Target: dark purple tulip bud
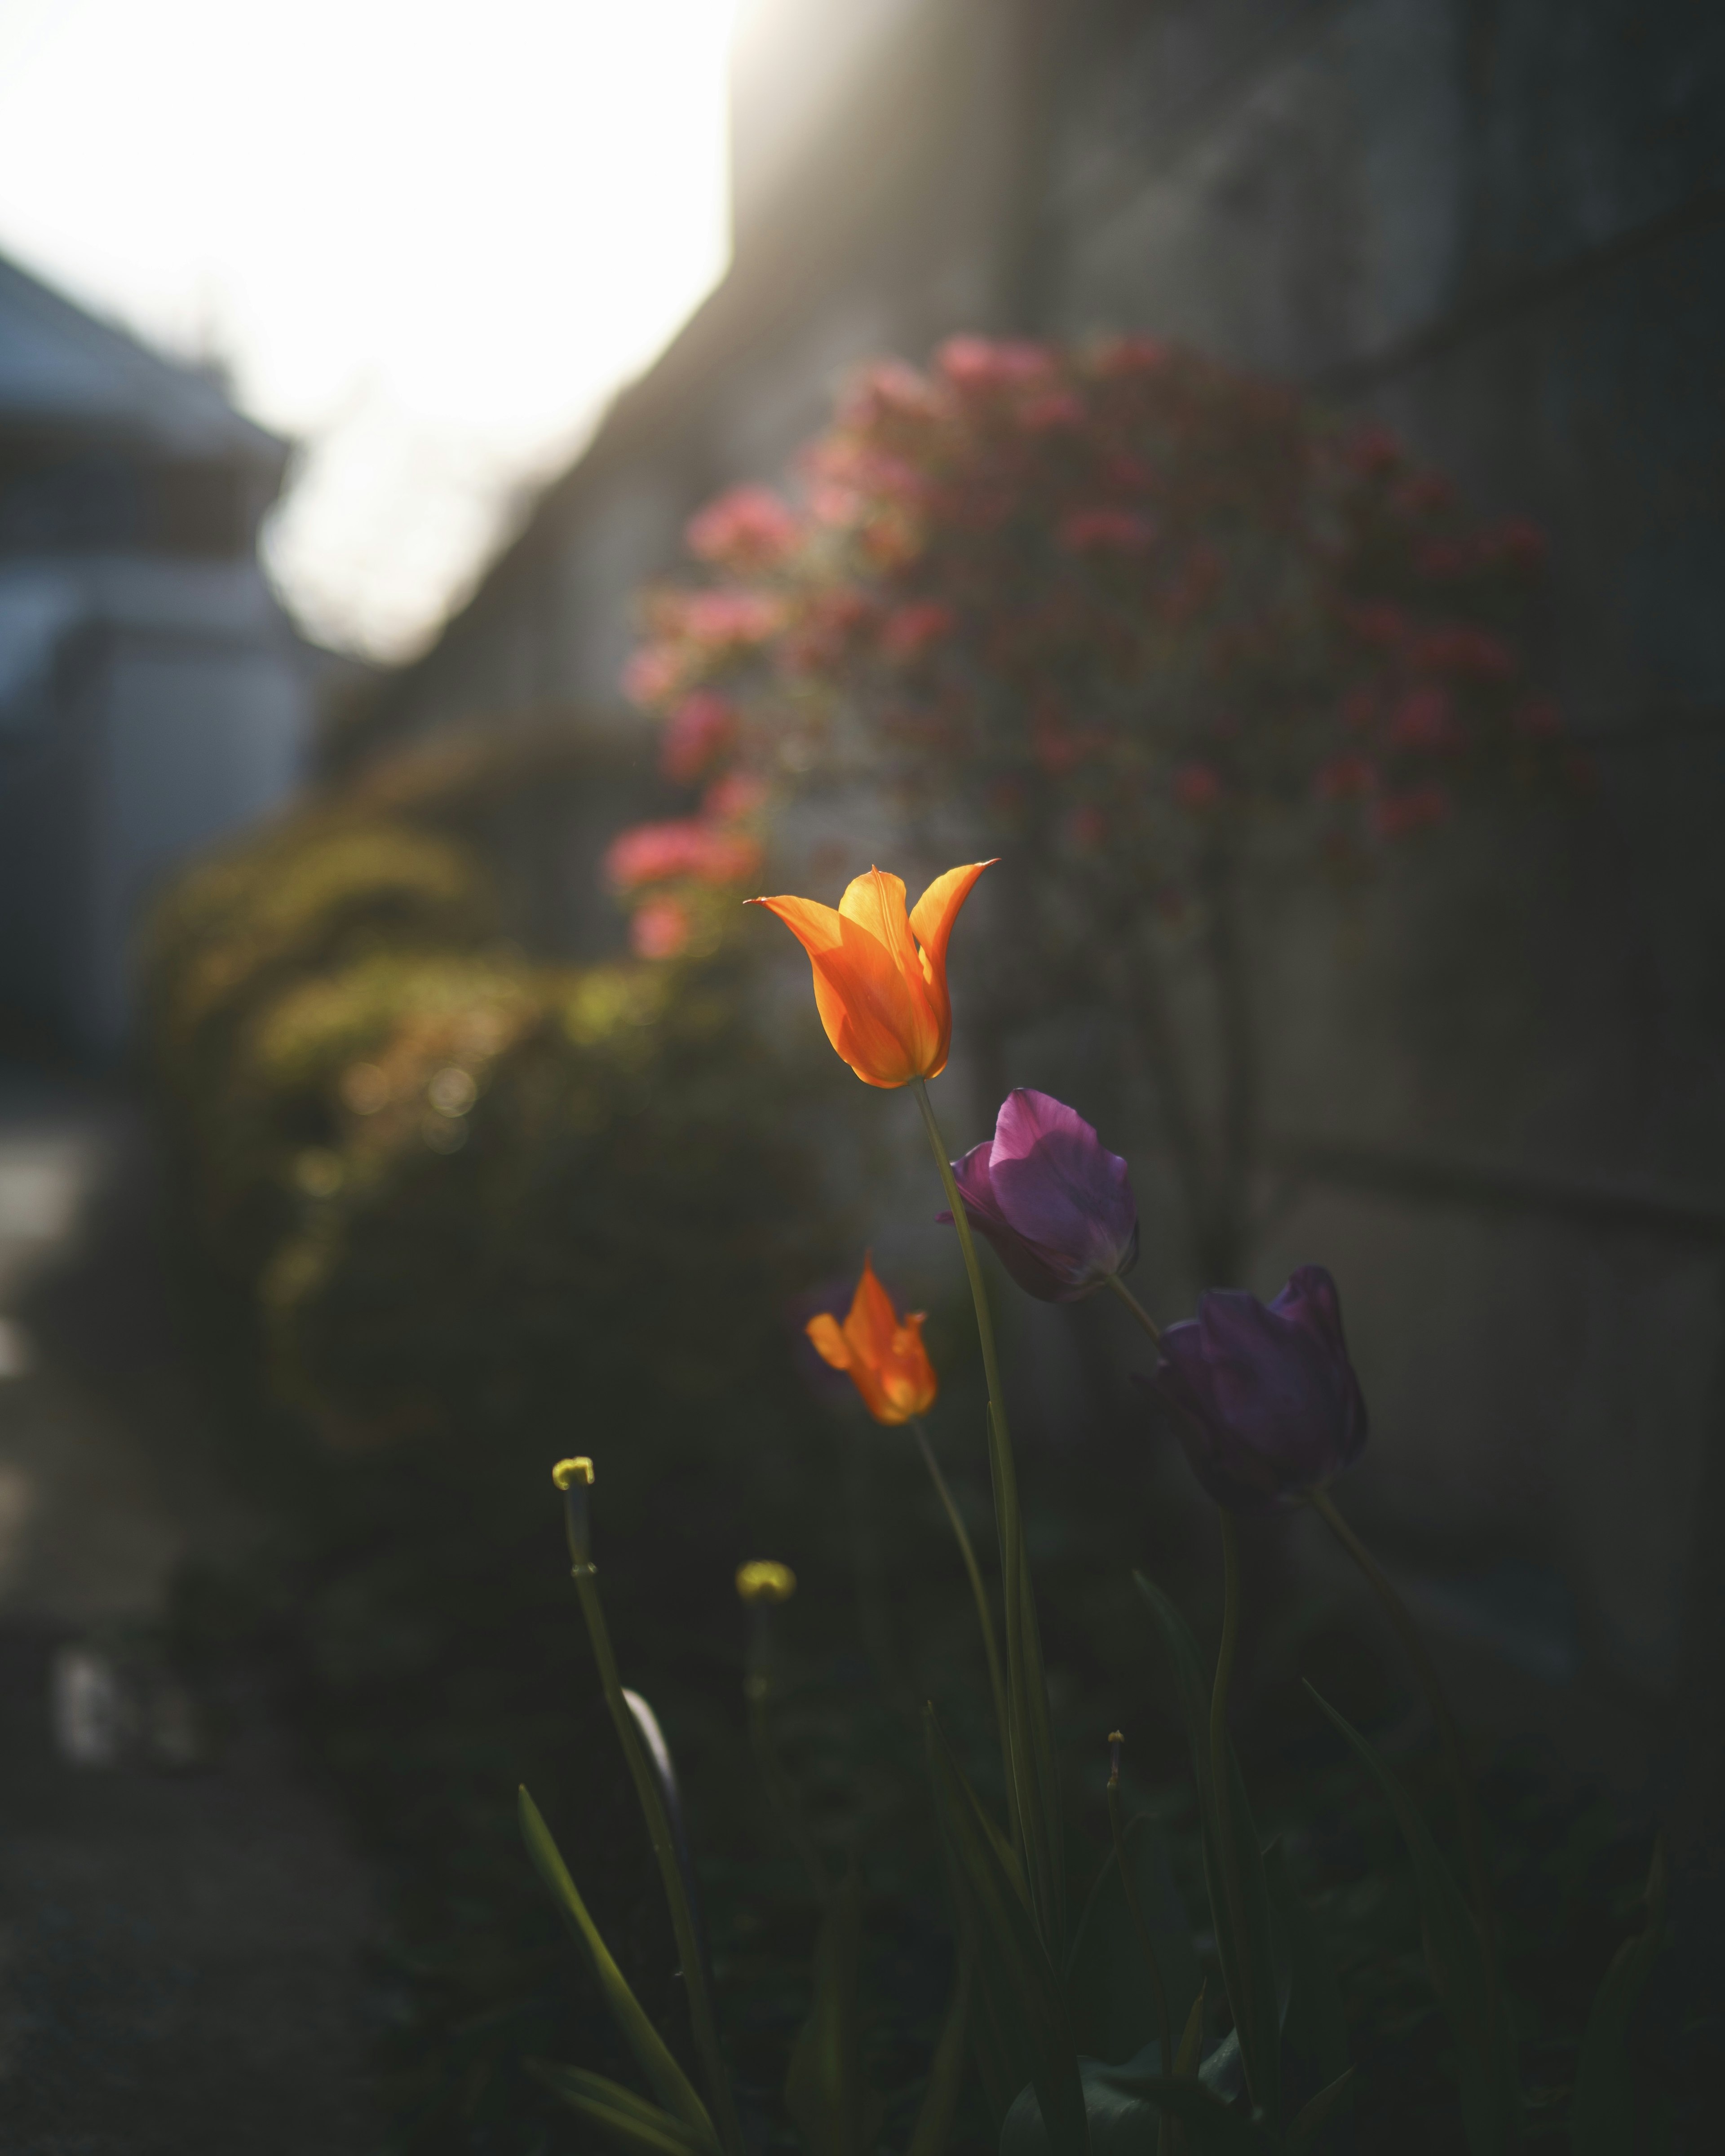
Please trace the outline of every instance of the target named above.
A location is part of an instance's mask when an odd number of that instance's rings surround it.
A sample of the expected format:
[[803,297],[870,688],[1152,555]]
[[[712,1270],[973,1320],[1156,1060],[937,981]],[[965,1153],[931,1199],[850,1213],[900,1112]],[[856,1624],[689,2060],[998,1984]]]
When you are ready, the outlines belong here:
[[1125,1160],[1102,1147],[1094,1129],[1075,1111],[1044,1093],[1017,1087],[1000,1107],[994,1136],[952,1165],[971,1227],[992,1244],[1014,1280],[1034,1296],[1052,1302],[1074,1302],[1137,1262],[1139,1225]]
[[1177,1409],[1176,1427],[1198,1479],[1215,1502],[1237,1514],[1263,1513],[1288,1509],[1353,1463],[1368,1435],[1366,1407],[1345,1346],[1336,1285],[1325,1267],[1299,1267],[1268,1306],[1245,1291],[1217,1290],[1201,1296],[1197,1318],[1168,1327],[1163,1334],[1154,1389]]

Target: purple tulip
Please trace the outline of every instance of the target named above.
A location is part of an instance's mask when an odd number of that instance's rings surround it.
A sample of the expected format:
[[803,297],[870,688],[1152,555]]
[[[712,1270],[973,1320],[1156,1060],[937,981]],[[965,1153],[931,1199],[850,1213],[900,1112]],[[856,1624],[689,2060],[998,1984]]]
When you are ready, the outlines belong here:
[[1312,1490],[1326,1485],[1358,1456],[1368,1435],[1366,1405],[1347,1353],[1335,1282],[1325,1267],[1307,1265],[1296,1270],[1278,1296],[1268,1306],[1245,1291],[1216,1290],[1201,1296],[1197,1318],[1170,1326],[1163,1334],[1154,1388],[1177,1409],[1177,1430],[1199,1481],[1216,1502],[1239,1514],[1288,1510]]
[[[1072,1109],[1041,1092],[1016,1087],[999,1109],[994,1136],[952,1165],[969,1223],[993,1245],[1014,1280],[1034,1296],[1052,1302],[1074,1302],[1135,1263],[1138,1252],[1138,1222],[1125,1161],[1102,1147],[1093,1128]],[[950,1224],[950,1212],[937,1217]]]

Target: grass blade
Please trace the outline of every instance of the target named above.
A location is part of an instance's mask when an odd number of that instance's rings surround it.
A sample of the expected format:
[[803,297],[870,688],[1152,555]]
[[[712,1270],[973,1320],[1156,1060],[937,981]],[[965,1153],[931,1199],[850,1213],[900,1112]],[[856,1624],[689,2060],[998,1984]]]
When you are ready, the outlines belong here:
[[1497,2026],[1488,2024],[1486,2002],[1491,1994],[1483,1948],[1471,1910],[1434,1843],[1425,1820],[1374,1748],[1307,1683],[1306,1690],[1365,1766],[1391,1807],[1414,1866],[1426,1962],[1434,1987],[1459,2047],[1464,2128],[1471,2156],[1493,2156],[1520,2138],[1521,2105],[1513,2034],[1501,2004]]
[[1019,1870],[1009,1848],[983,1811],[928,1708],[924,1719],[937,1818],[962,1929],[973,1946],[979,1987],[1019,2076],[1034,2088],[1055,2156],[1085,2156],[1087,2143],[1076,2052],[1068,2027],[1060,1984],[1042,1945]]
[[619,2084],[581,2068],[531,2060],[526,2062],[536,2077],[629,2156],[701,2156],[713,2144],[698,2138],[674,2118]]
[[1644,1930],[1621,1943],[1595,1998],[1583,2039],[1571,2107],[1570,2128],[1574,2156],[1617,2156],[1636,2147],[1638,2107],[1628,2059],[1627,2037],[1630,2018],[1662,1945],[1666,1910],[1666,1877],[1662,1845],[1656,1839],[1645,1896],[1646,1921]]
[[629,1988],[586,1907],[549,1830],[529,1794],[523,1787],[519,1793],[520,1822],[529,1855],[566,1924],[588,1955],[614,2020],[666,2110],[693,2134],[701,2149],[716,2152],[719,2146],[712,2122],[701,2097]]
[[861,1924],[861,1887],[854,1870],[832,1897],[822,1924],[815,1952],[813,2004],[793,2050],[784,2092],[786,2108],[813,2156],[865,2156],[878,2134],[883,2107],[864,2076],[858,1989]]

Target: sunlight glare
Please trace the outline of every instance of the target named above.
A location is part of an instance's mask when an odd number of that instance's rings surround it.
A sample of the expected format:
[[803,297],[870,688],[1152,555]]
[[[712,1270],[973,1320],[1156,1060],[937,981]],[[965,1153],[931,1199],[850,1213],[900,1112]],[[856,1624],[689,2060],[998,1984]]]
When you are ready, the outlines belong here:
[[305,444],[295,480],[266,541],[271,573],[309,633],[382,658],[423,644],[495,544],[521,492],[570,458],[607,395],[649,360],[723,269],[728,244],[725,87],[732,0],[495,0],[483,11],[439,0],[0,0],[0,246],[34,273],[172,351],[221,362],[243,409]]

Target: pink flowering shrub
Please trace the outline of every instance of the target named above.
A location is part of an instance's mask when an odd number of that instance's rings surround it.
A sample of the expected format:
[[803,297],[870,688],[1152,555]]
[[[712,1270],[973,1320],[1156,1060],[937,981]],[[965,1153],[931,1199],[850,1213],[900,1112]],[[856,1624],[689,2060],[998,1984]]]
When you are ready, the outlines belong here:
[[665,768],[690,779],[732,760],[771,778],[850,762],[889,780],[907,803],[963,802],[1000,844],[1108,863],[1128,881],[1192,883],[1219,830],[1296,813],[1324,859],[1342,867],[1443,818],[1481,783],[1538,781],[1563,766],[1561,730],[1537,691],[1520,634],[1544,555],[1540,533],[1521,520],[1481,524],[1380,428],[1342,429],[1287,392],[1153,340],[1125,338],[1081,353],[955,337],[925,374],[891,362],[859,374],[829,429],[804,452],[803,513],[757,486],[730,492],[692,521],[689,543],[720,581],[654,593],[629,685],[665,722]]

